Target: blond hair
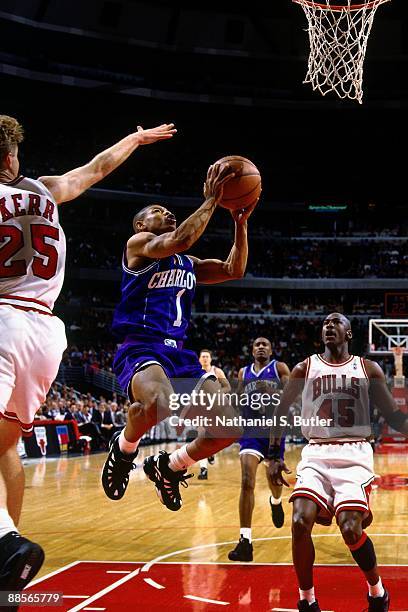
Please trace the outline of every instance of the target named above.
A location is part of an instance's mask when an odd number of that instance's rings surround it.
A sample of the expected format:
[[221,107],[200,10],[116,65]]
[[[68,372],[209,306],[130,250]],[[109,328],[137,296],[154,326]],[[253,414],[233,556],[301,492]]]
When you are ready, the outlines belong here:
[[23,126],[14,118],[7,115],[0,115],[0,161],[12,150],[10,149],[22,142],[24,138]]

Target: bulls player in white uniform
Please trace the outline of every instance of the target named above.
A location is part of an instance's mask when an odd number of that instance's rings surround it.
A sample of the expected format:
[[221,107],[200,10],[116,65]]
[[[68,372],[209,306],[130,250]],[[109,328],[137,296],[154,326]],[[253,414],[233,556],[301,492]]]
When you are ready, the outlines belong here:
[[[290,406],[302,392],[302,433],[310,441],[302,452],[302,459],[297,468],[297,480],[291,499],[293,504],[292,539],[293,560],[298,579],[300,598],[298,610],[319,612],[320,608],[315,598],[313,583],[313,566],[315,554],[311,534],[315,522],[330,526],[333,516],[353,557],[365,575],[368,586],[368,612],[380,612],[389,610],[389,595],[382,585],[378,571],[373,543],[363,529],[373,521],[368,498],[374,477],[372,448],[368,440],[371,434],[369,402],[376,406],[393,427],[407,436],[408,430],[408,417],[398,410],[386,384],[384,374],[377,363],[349,353],[348,345],[352,337],[350,322],[343,314],[332,313],[323,321],[322,338],[325,347],[324,354],[310,356],[294,368],[284,392],[276,415],[278,419],[287,415]],[[282,476],[283,471],[290,473],[286,465],[279,457],[279,443],[281,432],[279,428],[271,430],[270,471],[274,483],[289,485]]]
[[[212,364],[212,352],[208,349],[201,349],[199,356],[199,361],[203,369],[208,373],[214,374],[221,385],[221,389],[227,394],[231,389],[231,386],[226,377],[222,369],[213,365]],[[198,478],[200,480],[208,480],[208,464],[214,464],[216,456],[212,455],[209,457],[199,461],[200,471]]]
[[41,567],[44,555],[40,546],[20,536],[17,529],[23,500],[24,472],[16,447],[20,435],[31,435],[33,419],[56,376],[66,342],[64,324],[51,312],[63,284],[66,246],[64,233],[59,223],[58,204],[72,200],[113,171],[139,146],[170,138],[176,132],[172,124],[165,124],[151,130],[137,130],[98,155],[87,164],[60,176],[43,177],[38,180],[25,178],[19,174],[18,145],[23,141],[23,129],[16,119],[0,114],[0,418],[0,591],[20,590],[28,583]]

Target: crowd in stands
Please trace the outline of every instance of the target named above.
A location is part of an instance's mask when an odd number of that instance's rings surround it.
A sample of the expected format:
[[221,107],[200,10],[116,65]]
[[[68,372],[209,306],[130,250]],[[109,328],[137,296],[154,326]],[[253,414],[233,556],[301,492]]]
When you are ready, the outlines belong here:
[[[307,319],[294,316],[287,319],[276,319],[264,318],[261,314],[256,317],[237,317],[233,316],[226,318],[202,315],[193,317],[191,321],[187,346],[198,353],[202,347],[208,347],[213,350],[217,361],[230,378],[236,377],[240,368],[251,360],[251,345],[254,339],[260,336],[270,338],[274,356],[279,360],[287,362],[291,368],[308,355],[321,349],[320,332],[322,321],[321,317]],[[82,365],[85,369],[111,371],[115,349],[113,340],[107,344],[96,343],[92,346],[84,342],[69,346],[62,360],[63,366],[75,366]],[[366,347],[367,321],[352,320],[353,334],[353,351],[359,354],[365,353]]]
[[[253,238],[256,248],[250,248],[246,275],[257,277],[290,278],[406,278],[408,271],[408,240],[387,240],[375,241],[364,239],[358,241],[314,239],[302,240],[295,240],[276,238]],[[109,270],[120,270],[121,264],[122,250],[127,238],[118,236],[116,243],[113,235],[109,241],[70,237],[68,239],[67,260],[69,268],[99,268]],[[213,258],[225,259],[231,247],[231,236],[205,236],[191,250],[191,254],[205,259],[210,253]]]

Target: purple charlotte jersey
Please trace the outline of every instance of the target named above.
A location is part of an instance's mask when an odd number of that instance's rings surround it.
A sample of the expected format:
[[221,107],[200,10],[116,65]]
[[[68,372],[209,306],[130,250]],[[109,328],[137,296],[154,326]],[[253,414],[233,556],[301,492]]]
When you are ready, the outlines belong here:
[[122,296],[114,314],[112,330],[121,342],[114,359],[113,368],[121,386],[132,400],[130,384],[134,374],[150,365],[160,365],[168,377],[181,379],[182,392],[189,392],[201,381],[210,376],[203,370],[196,354],[192,351],[183,349],[183,341],[189,324],[196,282],[192,259],[188,256],[176,254],[165,258],[155,260],[143,269],[134,271],[127,267],[126,254],[123,259]]
[[[271,395],[278,390],[280,383],[280,379],[277,367],[277,362],[274,358],[258,372],[255,372],[254,364],[245,367],[243,371],[243,392],[252,398],[251,405],[255,404],[255,393],[257,396],[267,392],[257,388],[259,381],[265,382],[270,389]],[[269,434],[270,428],[267,426],[249,426],[244,428],[244,436],[239,440],[240,448],[240,454],[254,454],[262,460],[267,457],[269,445]],[[242,414],[245,419],[253,419],[271,416],[266,413],[272,410],[267,410],[261,405],[259,409],[249,406],[242,406]],[[282,438],[281,449],[281,457],[283,458],[285,446],[285,442]]]
[[113,333],[122,341],[129,335],[154,336],[179,340],[184,340],[190,319],[193,298],[195,293],[196,279],[192,260],[188,256],[176,254],[165,258],[155,260],[145,268],[135,271],[127,267],[126,254],[123,259],[123,271],[121,291],[121,301],[115,310],[112,327]]

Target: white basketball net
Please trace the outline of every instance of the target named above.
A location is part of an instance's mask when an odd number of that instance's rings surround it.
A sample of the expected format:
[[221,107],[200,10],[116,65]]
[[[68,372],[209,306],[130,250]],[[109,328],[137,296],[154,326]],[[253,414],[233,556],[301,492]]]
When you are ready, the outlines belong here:
[[292,0],[302,6],[306,15],[309,25],[308,30],[310,46],[310,52],[308,62],[308,70],[304,83],[310,83],[314,90],[319,90],[321,94],[325,95],[329,92],[334,92],[341,98],[349,98],[362,103],[363,91],[362,87],[363,77],[363,67],[367,44],[375,13],[379,5],[391,0],[376,0],[372,1],[360,0],[360,4],[347,0],[342,7],[336,4],[336,0],[323,0],[319,3],[312,0]]

